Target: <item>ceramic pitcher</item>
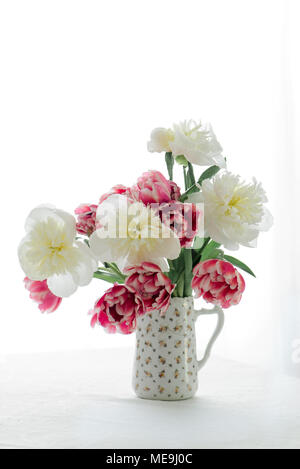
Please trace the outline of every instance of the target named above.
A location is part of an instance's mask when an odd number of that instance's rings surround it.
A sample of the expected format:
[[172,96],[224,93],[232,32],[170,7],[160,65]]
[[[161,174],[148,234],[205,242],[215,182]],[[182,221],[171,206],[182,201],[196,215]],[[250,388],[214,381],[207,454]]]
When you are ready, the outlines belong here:
[[[195,393],[198,386],[198,372],[208,360],[213,345],[224,325],[224,315],[222,309],[216,306],[211,309],[202,309],[198,311],[194,309],[194,301],[192,297],[172,298],[167,312],[162,316],[159,311],[153,311],[138,317],[136,335],[136,349],[133,374],[133,388],[138,397],[147,399],[170,400],[177,400],[191,398]],[[218,319],[216,328],[208,344],[201,360],[197,360],[197,353],[195,331],[195,321],[201,314],[217,314]]]

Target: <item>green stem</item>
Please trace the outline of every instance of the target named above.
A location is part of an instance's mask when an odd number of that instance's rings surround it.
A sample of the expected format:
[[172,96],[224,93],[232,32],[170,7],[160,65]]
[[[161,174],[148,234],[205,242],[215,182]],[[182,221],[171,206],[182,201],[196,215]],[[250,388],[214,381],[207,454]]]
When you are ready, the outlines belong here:
[[208,236],[205,240],[205,241],[202,246],[200,251],[201,255],[202,253],[209,242],[210,242],[211,238],[209,237]]
[[184,297],[184,271],[181,272],[183,273],[181,273],[177,283],[177,287],[178,297]]
[[193,273],[192,272],[193,267],[192,254],[192,250],[190,249],[185,249],[184,252],[184,260],[185,264],[184,275],[184,296],[187,297],[191,296],[192,294],[191,282]]
[[194,258],[193,263],[193,267],[198,264],[201,260],[201,257],[204,250],[206,246],[207,246],[211,239],[210,237],[207,237],[204,242],[200,249],[197,253],[197,254]]
[[[182,202],[184,202],[188,196],[189,195],[195,192],[199,192],[199,186],[201,186],[204,180],[212,178],[220,169],[220,167],[216,165],[213,165],[203,172],[199,179],[198,178],[197,185],[196,185],[194,180],[193,184],[187,189],[186,189],[185,193],[181,195],[180,200]],[[190,169],[193,170],[193,168]]]
[[187,191],[188,187],[188,183],[187,179],[186,168],[184,165],[183,167],[184,183],[185,187],[185,191]]
[[174,291],[173,289],[173,291],[171,296],[174,297],[178,297],[177,286],[176,284]]
[[194,193],[199,191],[199,188],[195,185],[194,185],[189,188],[190,189],[185,190],[185,191],[180,197],[180,201],[183,202],[187,199],[190,194]]
[[165,156],[165,160],[169,176],[169,178],[172,182],[173,178],[173,173],[174,159],[172,155],[172,152],[166,152]]
[[193,166],[189,161],[188,166],[189,183],[189,185],[190,187],[196,184],[194,183],[196,182],[193,168]]

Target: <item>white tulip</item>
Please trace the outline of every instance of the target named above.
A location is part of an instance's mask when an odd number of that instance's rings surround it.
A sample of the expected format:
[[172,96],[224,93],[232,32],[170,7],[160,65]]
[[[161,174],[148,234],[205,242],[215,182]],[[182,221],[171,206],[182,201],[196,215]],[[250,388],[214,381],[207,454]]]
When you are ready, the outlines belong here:
[[105,202],[99,205],[97,212],[97,230],[90,236],[90,245],[92,250],[101,262],[114,262],[122,269],[131,265],[139,265],[143,262],[151,262],[160,266],[163,271],[168,271],[168,265],[165,258],[176,259],[180,253],[180,244],[179,240],[172,230],[162,223],[160,219],[151,208],[139,202],[130,203],[127,198],[121,195],[113,195]]
[[202,184],[202,192],[193,194],[188,198],[188,202],[200,202],[204,203],[204,227],[206,236],[210,236],[213,240],[222,244],[229,250],[237,250],[240,244],[249,247],[255,247],[260,231],[267,231],[272,225],[274,219],[264,204],[268,201],[261,184],[254,179],[252,183],[246,183],[238,176],[226,171],[221,171],[211,180],[205,180]]
[[47,279],[48,286],[52,293],[59,297],[66,297],[75,292],[78,286],[83,286],[89,284],[93,277],[93,273],[97,270],[97,262],[90,249],[82,241],[76,241],[76,222],[73,216],[63,211],[50,207],[36,207],[29,215],[26,221],[25,228],[27,233],[21,242],[19,248],[18,253],[21,266],[27,276],[32,280],[37,280],[41,281]]

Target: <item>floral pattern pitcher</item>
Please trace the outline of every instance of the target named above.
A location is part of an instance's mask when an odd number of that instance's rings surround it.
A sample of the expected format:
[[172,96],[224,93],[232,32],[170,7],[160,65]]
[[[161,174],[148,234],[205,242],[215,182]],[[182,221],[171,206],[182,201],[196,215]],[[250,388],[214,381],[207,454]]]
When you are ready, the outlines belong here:
[[[136,344],[136,352],[133,375],[133,387],[138,397],[149,399],[170,400],[177,400],[191,398],[195,393],[198,386],[198,372],[204,365],[209,357],[211,349],[224,324],[224,317],[222,309],[218,306],[211,309],[194,310],[194,301],[192,297],[185,298],[172,298],[169,308],[163,316],[156,311],[138,317],[137,321]],[[202,360],[197,360],[197,353],[195,331],[195,321],[200,314],[218,314],[218,320],[216,329],[208,344]]]

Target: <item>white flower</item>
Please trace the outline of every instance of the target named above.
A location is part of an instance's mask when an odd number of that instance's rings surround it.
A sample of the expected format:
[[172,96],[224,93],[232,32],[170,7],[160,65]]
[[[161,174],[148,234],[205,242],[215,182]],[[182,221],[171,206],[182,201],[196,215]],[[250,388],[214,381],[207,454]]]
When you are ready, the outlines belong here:
[[97,270],[97,262],[90,249],[82,241],[76,241],[76,222],[73,216],[63,211],[51,207],[36,207],[29,215],[26,221],[25,228],[27,233],[21,242],[19,248],[18,253],[21,266],[27,276],[32,280],[37,280],[41,281],[47,279],[48,286],[52,293],[60,297],[65,297],[70,295],[76,291],[77,287],[86,285],[92,280],[94,271]]
[[180,243],[174,232],[165,225],[161,223],[160,218],[156,215],[152,209],[139,202],[130,203],[127,198],[121,195],[115,195],[110,197],[107,201],[99,205],[97,212],[97,229],[90,238],[90,245],[92,250],[101,262],[115,262],[122,269],[127,266],[132,265],[138,265],[146,261],[154,263],[160,266],[163,271],[168,271],[168,265],[165,258],[174,259],[178,257],[180,253]]
[[192,194],[187,201],[192,202],[198,202],[202,201],[204,204],[204,220],[205,234],[217,242],[223,244],[225,248],[232,250],[237,250],[240,244],[249,247],[255,247],[258,235],[260,231],[267,231],[271,226],[273,222],[272,216],[264,205],[268,200],[261,184],[254,179],[252,183],[247,184],[238,176],[226,171],[222,171],[215,176],[212,180],[205,180],[202,184],[202,193]]
[[215,164],[223,168],[227,166],[222,153],[222,148],[217,140],[212,128],[210,124],[203,125],[201,122],[197,122],[193,120],[188,120],[178,124],[174,124],[172,129],[157,128],[152,131],[150,139],[148,143],[148,151],[155,152],[171,151],[174,157],[182,155],[191,163],[202,166],[209,166]]
[[174,138],[174,133],[171,129],[167,129],[163,128],[159,127],[161,128],[156,128],[152,131],[150,136],[150,140],[147,144],[147,148],[149,152],[169,152],[171,151],[170,146],[170,142],[175,139]]

